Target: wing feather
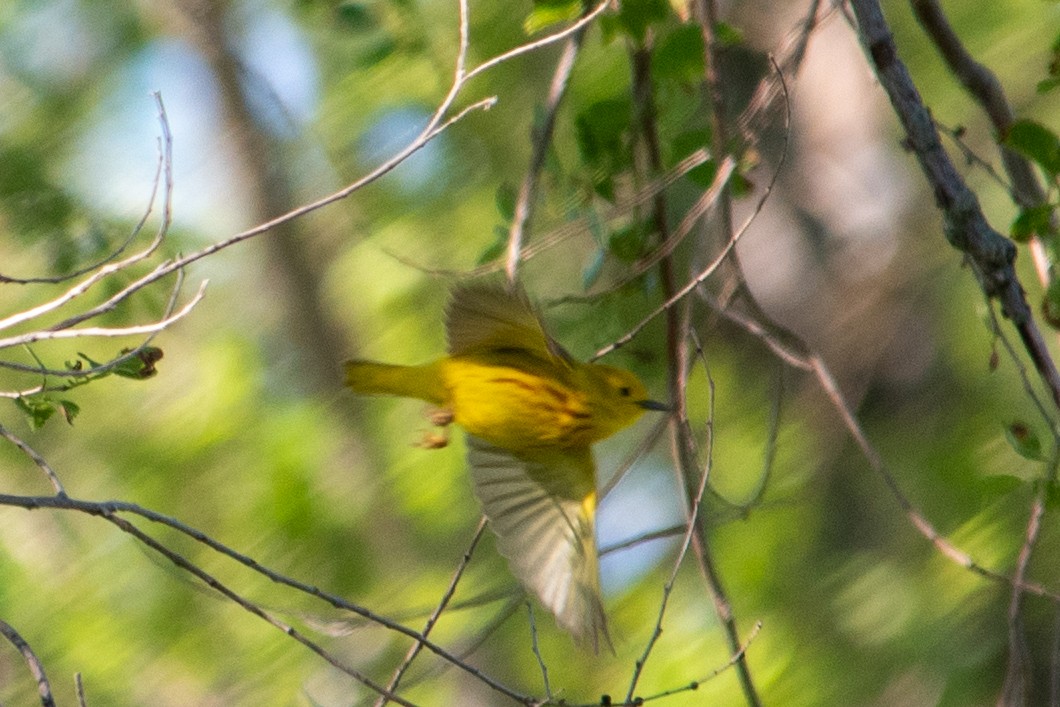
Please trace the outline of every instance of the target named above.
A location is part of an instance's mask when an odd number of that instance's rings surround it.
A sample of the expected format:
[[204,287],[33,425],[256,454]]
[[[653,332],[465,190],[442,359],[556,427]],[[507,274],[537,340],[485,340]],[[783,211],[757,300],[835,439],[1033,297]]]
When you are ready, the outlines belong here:
[[572,360],[569,354],[547,334],[524,289],[517,285],[511,288],[495,283],[470,283],[459,285],[453,289],[446,313],[446,327],[448,350],[451,355],[469,355],[503,351],[524,351],[547,361],[559,361],[569,366]]
[[469,434],[469,464],[476,494],[496,536],[499,550],[508,559],[513,575],[555,615],[558,624],[573,634],[578,641],[591,643],[597,651],[601,637],[610,645],[600,591],[594,521],[596,488],[592,457],[589,448],[550,453],[537,460],[518,456]]

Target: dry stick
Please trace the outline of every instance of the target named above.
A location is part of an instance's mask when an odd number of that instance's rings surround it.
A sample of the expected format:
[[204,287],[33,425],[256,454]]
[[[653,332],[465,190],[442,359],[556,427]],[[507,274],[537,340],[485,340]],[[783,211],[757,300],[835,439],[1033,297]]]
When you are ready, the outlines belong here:
[[530,164],[521,184],[514,210],[513,220],[509,231],[506,270],[508,282],[515,285],[526,232],[529,227],[548,148],[552,142],[558,109],[566,92],[576,59],[587,29],[587,25],[582,27],[567,39],[552,77],[542,120],[532,131]]
[[748,316],[731,309],[722,309],[719,303],[709,298],[703,298],[723,317],[740,326],[760,340],[779,358],[793,367],[812,372],[833,405],[873,472],[880,477],[915,529],[930,542],[944,557],[986,579],[1008,586],[1017,586],[1024,591],[1060,604],[1060,594],[1038,583],[1023,581],[1018,583],[1010,577],[985,567],[943,537],[902,491],[897,481],[865,434],[827,366],[818,355],[806,352],[802,341],[781,342],[760,323]]
[[422,642],[424,647],[483,682],[495,690],[521,703],[532,704],[534,699],[518,693],[506,687],[476,668],[464,662],[448,651],[422,636],[414,630],[343,598],[274,571],[262,565],[252,558],[236,551],[198,530],[176,519],[132,503],[119,501],[93,502],[76,499],[66,496],[23,496],[0,494],[0,506],[11,506],[33,510],[42,508],[74,510],[108,519],[124,521],[115,514],[129,513],[169,527],[226,556],[274,582],[317,598],[336,608],[346,610],[381,626]]
[[41,341],[90,337],[121,337],[156,333],[185,317],[201,300],[205,293],[205,288],[208,282],[204,280],[195,296],[179,310],[175,313],[151,324],[122,327],[90,327],[78,329],[49,330],[32,332],[22,335],[0,339],[0,349],[31,344]]
[[15,629],[0,619],[0,633],[20,651],[30,671],[36,680],[41,702],[44,707],[54,707],[55,703],[51,693],[51,689],[42,664],[30,646]]
[[66,498],[67,494],[58,476],[41,454],[31,447],[23,440],[19,437],[15,435],[2,425],[0,425],[0,435],[16,446],[21,451],[32,460],[35,465],[43,472],[55,491],[57,497]]
[[[741,643],[732,608],[715,565],[705,528],[698,513],[712,458],[710,453],[698,488],[693,480],[698,466],[688,452],[690,448],[685,403],[690,307],[686,304],[680,313],[672,308],[666,311],[667,349],[669,396],[676,406],[677,414],[671,421],[671,437],[677,471],[686,495],[686,503],[689,509],[687,538],[691,543],[718,617],[721,622],[732,653],[737,653]],[[656,120],[656,108],[653,92],[650,35],[644,45],[635,49],[632,55],[632,82],[633,100],[639,124],[639,134],[645,145],[649,168],[654,176],[663,170]],[[664,593],[654,631],[641,658],[637,661],[626,700],[632,699],[640,674],[661,632],[661,625],[670,591],[680,563],[684,556],[682,550]],[[652,221],[658,238],[664,243],[670,239],[666,197],[664,192],[658,192],[652,201]],[[668,255],[659,261],[660,277],[664,295],[670,299],[676,287],[672,260]],[[756,692],[746,662],[741,658],[736,667],[750,703],[757,704]]]
[[[691,170],[709,161],[707,150],[697,149],[660,177],[634,193],[631,197],[611,206],[598,218],[603,221],[609,221],[628,215],[637,208],[651,201],[657,193],[670,187]],[[565,223],[537,237],[533,243],[522,248],[519,259],[524,262],[560,244],[573,237],[590,231],[589,218],[583,217]],[[388,251],[388,255],[400,262],[419,271],[436,276],[470,278],[486,276],[503,269],[504,263],[498,260],[467,270],[449,270],[429,267],[408,257]],[[709,191],[713,194],[730,174],[735,164],[729,157],[719,168],[720,176],[716,178]],[[577,301],[577,297],[564,297],[549,303],[554,304]],[[647,257],[651,258],[656,254],[652,253]],[[676,246],[674,242],[666,246]],[[653,260],[648,268],[658,260]]]
[[810,37],[816,28],[836,10],[835,4],[826,9],[822,17],[817,17],[821,0],[812,0],[803,21],[786,35],[781,45],[775,52],[779,68],[778,75],[770,75],[762,79],[757,86],[747,108],[737,121],[745,141],[750,144],[757,143],[757,135],[768,118],[766,109],[786,93],[786,88],[780,79],[784,74],[794,75],[800,67],[805,56]]
[[943,147],[929,113],[896,49],[892,35],[877,0],[851,0],[858,25],[860,38],[870,57],[877,76],[889,96],[893,108],[905,130],[907,143],[913,151],[935,195],[937,203],[943,214],[947,240],[965,255],[973,266],[983,290],[989,297],[998,299],[1004,315],[1012,321],[1043,383],[1050,391],[1054,404],[1060,407],[1060,375],[1036,324],[1014,268],[1015,246],[990,226],[982,212],[976,196],[966,185]]
[[[493,635],[495,631],[510,620],[525,602],[525,593],[519,591],[517,596],[513,596],[480,631],[467,641],[461,649],[454,654],[461,660],[466,659],[473,654]],[[405,686],[425,682],[447,671],[453,666],[452,662],[445,661],[438,664],[433,671],[429,669],[412,679],[408,679],[404,681]],[[542,701],[531,698],[525,703],[530,707],[538,707]]]
[[[72,366],[62,369],[47,368],[30,349],[30,353],[38,363],[37,367],[10,361],[0,360],[0,367],[20,372],[40,375],[45,379],[40,385],[18,391],[0,391],[0,398],[14,399],[44,392],[64,392],[94,377],[101,376],[117,368],[126,362],[140,357],[161,330],[151,333],[136,347],[125,350],[105,363],[87,368]],[[177,276],[167,304],[162,313],[163,318],[170,317],[175,309],[183,281],[183,271],[177,271]],[[87,379],[54,385],[47,385],[47,377]]]
[[723,310],[717,302],[707,300],[719,314],[759,339],[785,363],[795,368],[812,372],[842,419],[845,427],[867,461],[871,470],[880,477],[913,526],[922,535],[946,558],[986,579],[1010,586],[1017,586],[1032,594],[1060,604],[1060,594],[1035,582],[1015,582],[1009,578],[974,561],[968,553],[952,545],[913,504],[901,489],[895,476],[891,474],[879,453],[866,436],[824,360],[815,354],[807,353],[801,341],[781,342],[758,321],[733,310]]
[[[484,515],[480,520],[474,535],[450,581],[450,582],[439,603],[429,617],[420,635],[426,640],[441,614],[449,604],[459,582],[485,529],[487,520]],[[402,678],[423,647],[423,640],[417,639],[393,674],[386,688],[388,692],[396,692]],[[383,694],[376,703],[376,707],[381,707],[387,704],[389,699]]]
[[87,701],[86,697],[81,673],[79,672],[74,675],[75,685],[75,690],[79,707],[87,707]]
[[[549,302],[549,306],[561,304],[588,301],[620,290],[653,267],[669,257],[672,253],[692,232],[706,214],[717,202],[722,190],[727,184],[736,167],[736,161],[730,156],[726,156],[719,165],[710,187],[702,193],[677,226],[661,243],[634,264],[627,275],[608,287],[586,295],[568,295]],[[653,197],[661,192],[655,190]]]
[[676,536],[683,535],[687,528],[686,523],[682,523],[668,527],[646,532],[625,540],[608,545],[599,550],[599,555],[602,556],[648,542],[664,539]]
[[763,464],[763,469],[757,486],[748,499],[742,503],[729,505],[734,505],[746,516],[751,508],[759,504],[763,498],[768,487],[774,469],[780,426],[782,403],[784,395],[784,370],[779,360],[776,365],[775,383],[771,388],[774,392],[770,412]]
[[[152,181],[152,187],[144,212],[121,244],[114,250],[101,259],[88,265],[69,273],[53,277],[39,277],[19,278],[7,276],[0,274],[0,284],[6,283],[19,284],[60,284],[86,275],[108,264],[125,252],[141,232],[153,210],[162,176],[167,153],[161,138],[159,144],[159,151],[155,175]],[[162,132],[168,136],[168,128]]]
[[653,449],[668,424],[668,418],[660,417],[649,432],[643,436],[636,448],[626,457],[607,481],[598,491],[598,496],[602,502],[607,496],[626,476],[628,472],[649,450]]

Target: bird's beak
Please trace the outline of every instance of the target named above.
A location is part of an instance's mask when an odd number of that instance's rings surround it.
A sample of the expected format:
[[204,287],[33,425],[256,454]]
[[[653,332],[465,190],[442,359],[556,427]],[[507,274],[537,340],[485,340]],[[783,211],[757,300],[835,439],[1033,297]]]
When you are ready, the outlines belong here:
[[650,400],[637,401],[637,405],[647,410],[651,410],[663,412],[673,412],[673,409],[670,405]]

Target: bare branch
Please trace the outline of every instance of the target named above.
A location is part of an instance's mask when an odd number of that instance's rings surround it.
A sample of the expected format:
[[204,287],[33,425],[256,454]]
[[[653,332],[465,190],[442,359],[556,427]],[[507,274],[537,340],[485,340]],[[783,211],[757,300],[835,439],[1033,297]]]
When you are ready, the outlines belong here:
[[19,437],[15,435],[2,425],[0,425],[0,435],[16,446],[21,451],[32,460],[35,465],[42,471],[55,491],[57,496],[63,497],[67,496],[65,490],[58,476],[45,459],[35,450]]
[[[486,516],[482,516],[471,541],[451,579],[447,588],[437,606],[429,617],[420,635],[424,640],[428,637],[437,621],[450,602],[458,584],[471,559],[473,552],[482,536],[487,524]],[[422,649],[424,644],[422,640],[417,639],[406,654],[401,663],[395,671],[386,687],[388,692],[396,692],[403,676]],[[386,695],[382,695],[376,703],[377,707],[381,707],[389,702]]]
[[692,292],[717,270],[732,251],[741,237],[745,234],[766,204],[770,196],[786,160],[788,150],[790,111],[786,115],[783,147],[775,169],[769,183],[761,196],[752,212],[740,227],[735,231],[722,250],[711,263],[655,310],[617,340],[597,351],[590,360],[596,360],[627,344],[654,319],[671,308]]
[[570,35],[564,46],[559,60],[554,71],[542,119],[532,130],[530,165],[525,175],[518,194],[508,238],[506,272],[509,283],[516,283],[517,271],[526,238],[525,233],[529,227],[541,174],[548,148],[552,141],[559,106],[566,92],[577,55],[585,35],[587,25]]
[[[94,502],[81,500],[66,496],[24,496],[0,494],[0,506],[10,506],[32,510],[44,508],[77,511],[104,518],[125,530],[121,524],[130,525],[117,514],[124,513],[136,515],[171,528],[275,582],[321,600],[336,608],[348,611],[379,625],[422,643],[423,647],[466,672],[495,690],[518,702],[529,705],[534,703],[534,698],[517,693],[423,636],[414,630],[343,598],[269,569],[250,557],[238,552],[198,530],[176,519],[132,503],[117,501]],[[267,615],[259,616],[278,628],[278,621]],[[132,526],[130,533],[139,539],[143,534]],[[153,548],[153,538],[143,541]],[[167,556],[168,549],[163,547],[159,552]],[[391,696],[391,701],[404,702]]]
[[1012,321],[1042,381],[1050,391],[1055,405],[1060,409],[1060,375],[1032,314],[1014,267],[1015,245],[989,225],[980,207],[977,197],[968,187],[943,148],[930,114],[897,51],[892,34],[877,0],[852,0],[851,4],[857,19],[859,35],[875,70],[906,133],[907,141],[932,189],[945,220],[945,235],[950,244],[965,254],[973,266],[983,292],[1000,302],[1003,314]]
[[29,669],[37,682],[38,690],[43,707],[54,707],[55,703],[51,693],[51,689],[42,664],[30,646],[15,629],[0,619],[0,635],[2,635],[19,650]]
[[0,349],[31,344],[47,340],[67,339],[91,337],[121,337],[156,333],[165,329],[175,322],[185,317],[203,298],[207,281],[203,281],[196,295],[177,312],[151,324],[112,328],[108,327],[93,327],[78,329],[69,329],[32,332],[22,335],[0,340]]

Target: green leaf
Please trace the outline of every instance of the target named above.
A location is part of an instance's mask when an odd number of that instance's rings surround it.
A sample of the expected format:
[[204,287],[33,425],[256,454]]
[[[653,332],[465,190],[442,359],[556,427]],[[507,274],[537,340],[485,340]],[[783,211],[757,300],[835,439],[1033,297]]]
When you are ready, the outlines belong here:
[[1010,231],[1012,239],[1018,242],[1025,243],[1034,235],[1043,236],[1054,233],[1050,220],[1055,206],[1050,204],[1043,204],[1035,207],[1023,209],[1013,222]]
[[633,262],[640,258],[646,250],[647,240],[649,231],[643,223],[638,222],[627,227],[613,231],[610,236],[608,244],[610,252],[617,258],[625,262]]
[[60,400],[57,404],[57,408],[68,424],[72,425],[74,419],[80,412],[80,407],[75,403],[69,400]]
[[[113,373],[119,376],[132,379],[141,380],[154,376],[157,372],[155,365],[164,355],[162,349],[148,346],[143,348],[134,356],[122,362],[113,369]],[[121,354],[129,353],[130,349],[122,349]]]
[[623,0],[621,7],[616,19],[619,25],[634,39],[640,44],[646,39],[648,28],[653,24],[664,21],[667,17],[670,11],[667,0]]
[[1044,94],[1056,89],[1056,88],[1060,87],[1060,77],[1050,77],[1039,82],[1036,86],[1036,92],[1040,94]]
[[582,0],[535,0],[534,7],[523,23],[524,31],[528,34],[532,34],[556,24],[576,20],[582,12]]
[[701,31],[696,24],[681,24],[664,38],[658,45],[654,53],[653,70],[657,78],[685,82],[699,81],[703,78],[705,70],[704,45]]
[[1045,456],[1042,450],[1041,441],[1036,432],[1024,423],[1020,422],[1013,422],[1005,428],[1005,437],[1009,444],[1020,456],[1033,461],[1045,461]]
[[33,396],[31,397],[21,397],[15,398],[15,404],[22,411],[26,417],[31,429],[36,430],[42,428],[49,418],[56,412],[56,408],[53,402],[45,397],[41,396]]
[[497,188],[495,196],[495,201],[497,209],[502,219],[506,223],[511,223],[514,217],[517,194],[515,189],[510,183],[504,182]]
[[728,47],[740,45],[744,43],[743,33],[739,29],[734,26],[724,22],[719,22],[715,24],[715,36],[720,46],[724,47]]
[[1007,146],[1021,153],[1035,162],[1053,179],[1060,173],[1060,138],[1048,128],[1034,121],[1028,120],[1020,120],[1013,124],[1002,142]]
[[628,99],[607,99],[592,104],[575,117],[576,137],[581,155],[588,164],[595,166],[613,167],[624,166],[629,163],[628,152],[625,148],[625,141],[630,129],[632,117],[632,108]]
[[367,32],[375,29],[378,25],[377,19],[367,3],[348,0],[339,4],[336,10],[336,16],[340,24],[346,29],[356,32]]
[[[684,132],[675,137],[672,143],[672,151],[676,158],[683,159],[697,150],[703,148],[709,149],[710,133],[706,130]],[[712,184],[717,171],[717,163],[711,159],[704,163],[694,168],[685,175],[693,184],[706,188]]]

